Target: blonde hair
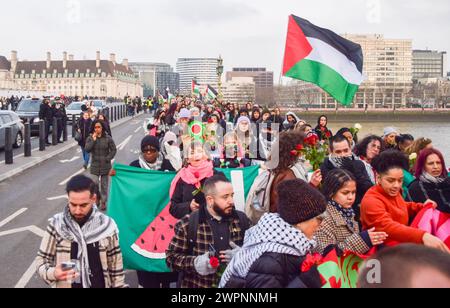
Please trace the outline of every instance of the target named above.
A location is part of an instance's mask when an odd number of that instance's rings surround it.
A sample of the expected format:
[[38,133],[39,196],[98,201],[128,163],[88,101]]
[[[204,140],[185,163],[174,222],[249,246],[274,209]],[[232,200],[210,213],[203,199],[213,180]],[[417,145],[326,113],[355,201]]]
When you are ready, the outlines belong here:
[[420,156],[420,152],[426,148],[431,144],[432,144],[432,140],[428,138],[420,138],[416,140],[406,149],[406,153],[409,155],[415,153]]

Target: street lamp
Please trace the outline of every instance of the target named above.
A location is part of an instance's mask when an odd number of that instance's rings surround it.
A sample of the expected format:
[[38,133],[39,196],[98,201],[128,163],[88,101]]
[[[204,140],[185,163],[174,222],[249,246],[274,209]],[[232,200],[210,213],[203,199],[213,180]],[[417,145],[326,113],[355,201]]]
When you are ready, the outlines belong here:
[[223,64],[223,60],[220,55],[218,61],[218,65],[216,69],[218,78],[218,85],[219,89],[218,90],[218,94],[220,99],[223,97],[222,92],[222,82],[221,77],[223,73],[224,69]]

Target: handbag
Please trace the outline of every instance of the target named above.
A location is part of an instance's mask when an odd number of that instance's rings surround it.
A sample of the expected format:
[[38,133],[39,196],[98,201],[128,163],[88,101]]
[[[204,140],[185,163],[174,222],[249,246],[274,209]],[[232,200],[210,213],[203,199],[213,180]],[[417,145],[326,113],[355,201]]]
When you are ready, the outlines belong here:
[[74,141],[80,142],[82,140],[82,136],[80,132],[76,131],[74,139],[76,140]]

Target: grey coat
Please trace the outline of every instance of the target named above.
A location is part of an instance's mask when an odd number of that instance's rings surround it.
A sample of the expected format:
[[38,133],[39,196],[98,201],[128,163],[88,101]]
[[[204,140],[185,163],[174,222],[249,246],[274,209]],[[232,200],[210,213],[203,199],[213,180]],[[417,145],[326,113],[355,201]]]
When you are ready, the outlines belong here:
[[91,162],[91,174],[99,176],[104,175],[108,175],[112,168],[111,161],[115,156],[117,152],[116,146],[113,140],[110,136],[106,134],[100,138],[98,138],[95,142],[92,137],[93,136],[89,136],[86,141],[85,150],[92,155]]

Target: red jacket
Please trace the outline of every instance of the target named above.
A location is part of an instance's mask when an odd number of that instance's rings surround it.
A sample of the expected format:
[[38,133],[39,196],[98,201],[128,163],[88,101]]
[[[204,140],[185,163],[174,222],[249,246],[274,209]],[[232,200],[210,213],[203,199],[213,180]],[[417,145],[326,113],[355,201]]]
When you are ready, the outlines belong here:
[[399,243],[410,243],[423,244],[423,236],[427,232],[409,227],[410,218],[412,218],[425,206],[421,203],[405,202],[401,194],[396,197],[392,197],[385,193],[381,186],[376,185],[367,192],[361,203],[361,220],[364,231],[375,227],[377,232],[386,232],[389,236],[385,244],[387,245]]

